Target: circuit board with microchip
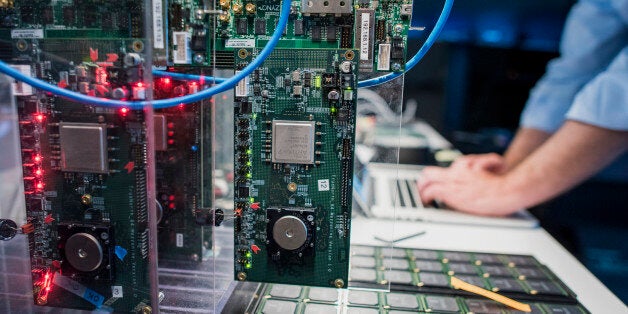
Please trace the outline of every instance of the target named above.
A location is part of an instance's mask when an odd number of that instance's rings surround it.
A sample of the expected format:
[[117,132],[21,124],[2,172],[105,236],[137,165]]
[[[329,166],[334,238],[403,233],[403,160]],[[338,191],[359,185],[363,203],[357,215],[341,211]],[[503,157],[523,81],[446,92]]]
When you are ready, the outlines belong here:
[[[235,198],[235,278],[241,280],[289,283],[344,288],[347,284],[353,160],[352,144],[354,140],[357,73],[356,50],[296,50],[276,49],[260,68],[256,69],[248,80],[243,80],[236,89],[235,148],[236,193]],[[237,64],[242,67],[252,59],[252,50],[240,50]]]
[[[408,30],[410,26],[412,10],[412,0],[385,0],[381,1],[359,0],[310,1],[302,0],[292,2],[290,18],[277,48],[312,49],[357,49],[359,53],[359,71],[364,73],[375,72],[402,72],[405,68]],[[164,54],[170,64],[201,66],[210,65],[217,68],[233,68],[235,60],[233,52],[243,48],[261,48],[268,42],[278,22],[281,1],[272,0],[246,1],[236,0],[222,0],[214,2],[199,0],[186,1],[180,0],[169,0],[167,8],[170,31],[168,35],[168,49]]]
[[[154,114],[156,179],[158,219],[158,241],[160,261],[167,260],[179,260],[200,262],[209,254],[212,244],[212,226],[214,222],[213,198],[211,170],[213,157],[212,152],[212,104],[208,99],[188,105],[156,110]],[[189,82],[176,80],[167,77],[154,80],[156,98],[164,99],[197,92],[204,85],[195,81]],[[217,217],[219,224],[222,217]]]
[[[149,161],[146,118],[150,113],[129,108],[94,106],[59,97],[18,82],[14,87],[19,117],[21,151],[23,167],[27,223],[24,230],[28,233],[34,304],[77,309],[131,313],[151,311],[157,300],[155,276],[150,276],[151,242],[149,215],[149,187],[148,178]],[[4,60],[26,75],[84,95],[123,100],[143,100],[148,98],[147,82],[144,78],[146,54],[144,24],[144,2],[131,0],[118,2],[60,0],[56,1],[15,1],[10,9],[0,10],[4,21],[0,35],[11,49],[2,50]]]

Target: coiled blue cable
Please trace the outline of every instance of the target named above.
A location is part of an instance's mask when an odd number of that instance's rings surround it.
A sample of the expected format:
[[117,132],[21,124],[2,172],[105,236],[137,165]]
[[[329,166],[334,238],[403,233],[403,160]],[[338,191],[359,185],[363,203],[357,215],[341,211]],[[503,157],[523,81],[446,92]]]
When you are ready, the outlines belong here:
[[228,90],[232,88],[262,64],[265,59],[271,54],[278,42],[287,24],[289,16],[291,4],[291,0],[283,0],[281,8],[279,21],[273,34],[266,46],[260,52],[256,58],[241,71],[232,77],[219,84],[194,94],[168,99],[148,101],[128,101],[116,100],[94,97],[89,96],[64,89],[35,78],[25,75],[14,69],[4,62],[0,61],[0,72],[5,74],[34,87],[80,103],[100,106],[119,107],[126,107],[132,109],[140,109],[151,104],[154,109],[161,109],[196,102],[209,98],[217,94]]

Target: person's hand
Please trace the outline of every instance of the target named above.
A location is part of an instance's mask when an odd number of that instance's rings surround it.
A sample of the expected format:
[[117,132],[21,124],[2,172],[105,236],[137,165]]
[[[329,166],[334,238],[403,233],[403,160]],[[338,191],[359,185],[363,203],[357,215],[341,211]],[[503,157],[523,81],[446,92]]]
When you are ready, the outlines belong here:
[[419,192],[423,203],[428,204],[435,200],[441,201],[453,209],[473,214],[491,216],[504,216],[515,212],[521,209],[518,203],[519,195],[510,191],[506,176],[494,173],[494,169],[499,169],[503,163],[497,158],[480,155],[481,159],[474,157],[457,160],[449,168],[427,167],[423,170],[419,180]]
[[488,153],[490,154],[467,155],[457,158],[452,165],[461,164],[473,170],[485,170],[489,172],[497,174],[501,174],[505,173],[507,169],[505,159],[500,155],[493,153]]

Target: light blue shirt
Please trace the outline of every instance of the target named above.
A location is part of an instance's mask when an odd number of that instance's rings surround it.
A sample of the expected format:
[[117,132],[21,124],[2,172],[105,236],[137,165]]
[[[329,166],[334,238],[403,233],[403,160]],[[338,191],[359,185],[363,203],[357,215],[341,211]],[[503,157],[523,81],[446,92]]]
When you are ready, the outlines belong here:
[[[628,0],[580,0],[572,9],[567,19],[560,47],[561,56],[548,64],[547,72],[532,90],[528,101],[521,117],[521,126],[553,133],[568,119],[614,130],[628,131]],[[618,181],[628,181],[628,154],[625,154],[597,175],[598,179]]]

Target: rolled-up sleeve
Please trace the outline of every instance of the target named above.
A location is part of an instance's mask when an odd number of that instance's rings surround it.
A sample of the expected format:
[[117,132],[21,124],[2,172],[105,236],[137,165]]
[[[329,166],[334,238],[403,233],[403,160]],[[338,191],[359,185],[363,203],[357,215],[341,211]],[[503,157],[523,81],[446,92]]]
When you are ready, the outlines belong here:
[[[617,92],[604,92],[598,88],[615,89],[611,84],[627,84],[625,78],[623,83],[619,82],[611,83],[621,73],[609,73],[611,62],[613,67],[618,61],[618,53],[623,54],[623,49],[628,43],[627,13],[622,11],[628,8],[628,0],[581,0],[573,7],[566,22],[560,48],[561,56],[548,64],[547,72],[531,92],[530,97],[521,116],[520,126],[537,129],[551,133],[555,132],[563,123],[569,111],[569,118],[579,119],[581,114],[588,114],[587,110],[602,110],[583,106],[573,106],[577,95],[578,101],[588,101],[597,97],[602,93],[609,97],[614,97],[618,96]],[[625,102],[626,92],[624,88],[623,95]],[[624,109],[628,104],[624,103]],[[624,79],[626,74],[624,69]]]
[[606,71],[599,74],[590,82],[577,94],[573,104],[566,115],[566,119],[578,121],[604,128],[623,131],[628,131],[628,45],[620,53]]

